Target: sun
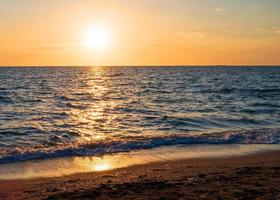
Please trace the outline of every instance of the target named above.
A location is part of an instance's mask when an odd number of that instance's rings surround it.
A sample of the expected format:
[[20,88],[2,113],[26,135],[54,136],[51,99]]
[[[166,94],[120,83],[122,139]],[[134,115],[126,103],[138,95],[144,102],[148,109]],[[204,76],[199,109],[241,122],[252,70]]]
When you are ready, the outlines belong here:
[[93,50],[100,51],[107,49],[110,45],[110,40],[111,38],[108,29],[102,26],[96,26],[89,28],[86,32],[85,30],[84,39],[84,45],[89,48]]

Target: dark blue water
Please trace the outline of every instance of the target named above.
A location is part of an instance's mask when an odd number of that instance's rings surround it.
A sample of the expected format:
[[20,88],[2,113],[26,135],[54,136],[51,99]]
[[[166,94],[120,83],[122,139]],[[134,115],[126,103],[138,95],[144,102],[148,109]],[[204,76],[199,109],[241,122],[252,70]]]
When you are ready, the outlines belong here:
[[280,143],[280,67],[83,67],[61,68],[0,68],[0,163],[41,158],[78,155],[92,155],[146,148],[151,148],[163,145],[186,144],[233,144]]

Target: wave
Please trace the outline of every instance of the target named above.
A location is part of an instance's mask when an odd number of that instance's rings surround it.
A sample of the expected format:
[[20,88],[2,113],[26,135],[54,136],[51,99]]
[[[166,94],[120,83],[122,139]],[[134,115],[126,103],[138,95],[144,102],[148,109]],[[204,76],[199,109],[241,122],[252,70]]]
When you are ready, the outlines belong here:
[[[280,68],[260,67],[245,68],[227,67],[138,67],[106,67],[40,68],[6,68],[0,69],[0,163],[49,158],[63,156],[95,155],[139,149],[159,147],[165,145],[214,144],[230,144],[279,143],[279,131],[271,128],[279,128],[280,106],[279,102],[280,92]],[[212,133],[219,130],[221,133]]]
[[4,151],[0,152],[0,163],[7,163],[32,160],[52,158],[74,156],[94,156],[115,153],[133,151],[133,150],[148,149],[164,146],[177,145],[182,145],[213,144],[217,145],[224,144],[280,144],[280,129],[276,128],[277,129],[260,129],[254,130],[232,131],[210,133],[206,133],[190,135],[183,135],[179,136],[173,134],[157,136],[149,136],[143,137],[141,136],[133,138],[124,138],[122,140],[107,142],[90,143],[78,144],[65,147],[66,146],[57,146],[55,148],[47,148],[19,149],[19,148],[8,151]]

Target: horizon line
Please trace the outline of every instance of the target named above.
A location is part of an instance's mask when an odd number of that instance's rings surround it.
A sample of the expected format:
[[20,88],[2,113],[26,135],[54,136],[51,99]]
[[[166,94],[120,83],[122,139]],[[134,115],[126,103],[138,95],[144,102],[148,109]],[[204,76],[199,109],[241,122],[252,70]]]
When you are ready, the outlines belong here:
[[11,68],[14,67],[280,67],[280,63],[279,65],[248,65],[250,64],[244,65],[234,65],[228,64],[230,65],[0,65],[0,68],[11,67]]

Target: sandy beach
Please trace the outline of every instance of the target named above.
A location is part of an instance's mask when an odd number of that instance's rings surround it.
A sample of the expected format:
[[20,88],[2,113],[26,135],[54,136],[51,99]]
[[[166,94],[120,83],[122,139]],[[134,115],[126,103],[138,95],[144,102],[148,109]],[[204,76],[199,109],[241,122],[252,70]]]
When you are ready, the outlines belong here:
[[280,198],[280,151],[270,151],[272,152],[260,153],[254,155],[240,156],[228,158],[208,158],[188,159],[173,161],[165,161],[112,170],[77,174],[55,178],[47,178],[24,180],[8,180],[0,182],[0,199],[267,199],[271,200]]

